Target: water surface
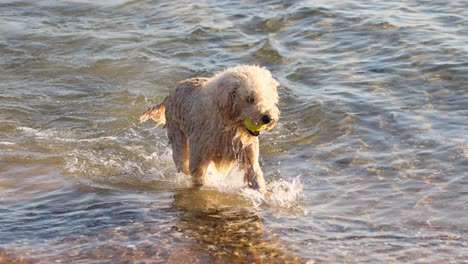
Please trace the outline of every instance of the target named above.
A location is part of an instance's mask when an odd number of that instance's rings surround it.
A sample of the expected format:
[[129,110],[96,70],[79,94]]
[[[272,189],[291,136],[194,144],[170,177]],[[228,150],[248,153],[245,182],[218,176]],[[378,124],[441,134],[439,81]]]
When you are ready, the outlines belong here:
[[[467,260],[468,186],[468,9],[465,1],[245,1],[241,3],[210,1],[195,3],[188,1],[25,1],[0,1],[0,263],[386,263],[462,263]],[[247,189],[238,188],[238,182],[221,180],[212,175],[212,187],[199,190],[190,187],[189,179],[176,173],[164,131],[139,122],[138,117],[146,108],[159,101],[182,79],[197,76],[208,76],[227,67],[240,64],[258,64],[269,68],[280,83],[281,119],[275,130],[261,135],[261,162],[272,197],[265,198]]]

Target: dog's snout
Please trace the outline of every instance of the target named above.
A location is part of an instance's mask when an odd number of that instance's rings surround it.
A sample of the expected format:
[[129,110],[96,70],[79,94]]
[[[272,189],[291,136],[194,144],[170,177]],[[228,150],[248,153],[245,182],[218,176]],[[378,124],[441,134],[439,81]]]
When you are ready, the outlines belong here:
[[262,118],[262,122],[265,124],[269,124],[272,120],[270,115],[263,115]]

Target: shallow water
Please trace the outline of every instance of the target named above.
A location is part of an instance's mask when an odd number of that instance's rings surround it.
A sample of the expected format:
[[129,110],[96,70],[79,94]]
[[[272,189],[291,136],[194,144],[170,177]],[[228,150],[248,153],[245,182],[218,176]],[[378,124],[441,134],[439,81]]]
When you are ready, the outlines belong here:
[[[208,263],[461,263],[467,259],[468,83],[468,8],[464,1],[285,1],[231,3],[220,1],[194,3],[179,1],[26,1],[0,1],[0,263]],[[267,198],[211,175],[211,187],[199,190],[191,188],[187,177],[176,173],[164,131],[138,122],[138,115],[149,106],[159,101],[183,78],[208,75],[237,64],[259,64],[268,67],[281,84],[281,120],[274,130],[261,136],[261,162],[272,196]]]

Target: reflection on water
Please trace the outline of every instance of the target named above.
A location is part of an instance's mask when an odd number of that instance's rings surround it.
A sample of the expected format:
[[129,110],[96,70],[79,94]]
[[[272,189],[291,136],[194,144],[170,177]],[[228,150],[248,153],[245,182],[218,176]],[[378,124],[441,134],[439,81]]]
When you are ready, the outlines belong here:
[[173,207],[181,211],[179,218],[180,223],[174,229],[196,242],[196,246],[190,250],[199,251],[205,253],[196,255],[203,255],[207,253],[206,261],[213,263],[250,263],[254,262],[263,263],[301,263],[299,258],[286,253],[292,251],[281,244],[279,239],[265,229],[261,217],[253,210],[248,200],[238,194],[228,194],[213,190],[193,190],[175,193]]
[[201,263],[213,262],[244,263],[256,262],[261,263],[299,263],[300,259],[280,241],[277,235],[264,228],[263,221],[249,198],[238,193],[226,193],[213,189],[202,189],[184,188],[176,190],[174,194],[167,192],[141,191],[142,187],[124,193],[115,186],[100,186],[79,183],[75,188],[59,179],[51,181],[49,177],[54,177],[54,171],[38,166],[33,166],[23,172],[23,176],[38,183],[19,183],[8,178],[2,181],[1,187],[11,191],[16,185],[18,190],[12,191],[2,200],[14,209],[2,210],[1,242],[8,248],[0,248],[0,263],[32,263],[75,262],[94,260],[105,260],[114,263],[124,263],[135,261],[182,263],[192,262]]
[[[468,138],[466,133],[468,96],[466,37],[467,9],[465,1],[320,1],[216,2],[90,1],[24,1],[0,1],[0,263],[188,263],[272,263],[297,262],[330,263],[461,263],[467,259],[467,204]],[[190,179],[176,172],[163,130],[139,124],[138,117],[147,107],[161,101],[179,80],[195,76],[208,76],[228,66],[256,63],[268,67],[279,82],[281,118],[274,130],[261,136],[261,163],[271,195],[266,197],[241,187],[235,173],[226,178],[211,178],[211,187],[200,190],[190,189]]]

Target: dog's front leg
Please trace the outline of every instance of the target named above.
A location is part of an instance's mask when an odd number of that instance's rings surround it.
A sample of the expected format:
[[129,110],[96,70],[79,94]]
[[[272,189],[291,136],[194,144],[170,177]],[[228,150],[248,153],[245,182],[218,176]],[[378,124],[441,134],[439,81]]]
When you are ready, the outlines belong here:
[[202,162],[193,166],[189,166],[191,167],[190,172],[191,170],[191,175],[192,183],[194,187],[200,187],[204,186],[205,180],[205,175],[208,168],[209,163],[206,163]]
[[194,187],[202,187],[205,183],[205,175],[206,171],[208,168],[209,167],[201,164],[200,163],[197,167],[192,169],[191,171],[192,179],[192,183]]
[[249,187],[253,189],[259,190],[262,194],[266,194],[267,193],[264,179],[263,174],[259,166],[254,166],[252,167],[246,171],[245,177],[247,180]]
[[244,149],[244,154],[242,159],[242,163],[241,167],[245,170],[245,174],[244,178],[247,182],[249,187],[253,189],[259,190],[262,194],[266,194],[267,192],[263,175],[263,173],[259,165],[258,160],[259,151],[258,140],[252,144]]

